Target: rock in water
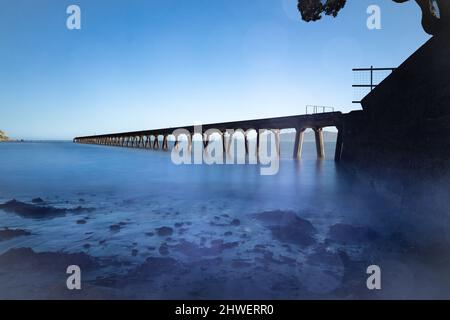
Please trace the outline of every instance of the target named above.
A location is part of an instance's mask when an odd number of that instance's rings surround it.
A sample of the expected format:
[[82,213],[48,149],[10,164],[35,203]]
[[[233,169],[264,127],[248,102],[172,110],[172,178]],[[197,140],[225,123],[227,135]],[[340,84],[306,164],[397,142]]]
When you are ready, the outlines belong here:
[[161,228],[157,228],[156,231],[159,237],[160,236],[169,236],[173,234],[173,229],[170,227],[159,227]]
[[277,239],[283,242],[294,244],[305,247],[315,243],[313,236],[316,232],[316,230],[312,224],[307,220],[300,218],[294,211],[286,211],[276,210],[274,211],[269,211],[256,214],[253,215],[256,219],[261,221],[266,227],[272,231],[272,235]]
[[32,200],[31,202],[35,204],[40,204],[44,203],[43,199],[39,197],[37,198],[32,199]]
[[6,212],[13,213],[25,218],[52,218],[58,216],[62,216],[68,213],[78,213],[86,211],[91,212],[96,209],[90,208],[84,208],[80,206],[72,209],[68,208],[57,208],[50,206],[46,206],[24,203],[14,199],[0,205],[0,209]]
[[0,241],[3,241],[12,239],[16,237],[22,236],[26,236],[31,235],[31,233],[25,230],[19,229],[13,229],[5,228],[4,230],[0,230]]
[[360,226],[355,226],[344,224],[336,224],[332,226],[331,225],[328,235],[331,240],[338,243],[343,244],[358,244],[370,242],[378,238],[378,234],[373,230],[368,227]]
[[67,209],[56,208],[49,206],[39,206],[31,204],[24,203],[14,199],[3,204],[0,204],[0,208],[6,212],[18,214],[20,216],[28,218],[45,218],[63,215],[67,212]]

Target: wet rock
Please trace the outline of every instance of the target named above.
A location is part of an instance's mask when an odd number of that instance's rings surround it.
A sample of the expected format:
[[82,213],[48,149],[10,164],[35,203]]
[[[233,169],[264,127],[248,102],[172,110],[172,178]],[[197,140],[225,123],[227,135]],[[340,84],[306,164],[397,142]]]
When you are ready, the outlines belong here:
[[31,202],[35,204],[40,204],[44,203],[44,200],[39,197],[37,198],[32,199],[32,200]]
[[230,221],[228,219],[228,222],[223,221],[217,222],[220,218],[218,217],[215,218],[219,218],[215,220],[217,221],[211,221],[210,224],[212,226],[224,227],[235,226],[239,226],[241,223],[239,219],[234,219]]
[[72,209],[68,208],[57,208],[50,206],[44,206],[26,203],[18,201],[14,199],[0,205],[0,209],[6,212],[10,213],[14,213],[22,217],[27,218],[51,218],[64,215],[67,213],[77,213],[86,211],[90,212],[96,209],[89,208],[77,207]]
[[121,230],[121,226],[119,224],[116,224],[112,225],[109,227],[111,231],[117,232]]
[[77,220],[76,223],[77,224],[86,224],[87,221],[83,219],[79,219],[81,220]]
[[239,226],[240,224],[240,220],[238,219],[233,219],[230,224],[230,225],[235,226]]
[[253,252],[260,253],[262,253],[266,251],[266,246],[258,244],[254,246]]
[[11,239],[22,236],[26,236],[31,235],[31,233],[25,230],[21,229],[12,229],[6,228],[2,230],[0,230],[0,241],[10,240]]
[[133,257],[134,256],[137,256],[139,251],[137,249],[133,249],[131,253]]
[[231,266],[236,269],[247,268],[251,267],[253,265],[249,260],[239,259],[234,259],[232,262]]
[[276,258],[274,257],[274,253],[268,250],[263,249],[265,250],[260,249],[262,250],[254,251],[261,254],[262,255],[254,260],[266,266],[271,265],[269,264],[276,265],[284,266],[297,267],[298,263],[296,259],[289,257],[281,255],[280,255]]
[[159,253],[163,256],[167,256],[169,253],[169,249],[167,245],[166,244],[162,244],[159,248]]
[[311,245],[315,242],[313,236],[316,232],[316,231],[312,224],[307,220],[300,218],[294,211],[288,211],[274,210],[276,211],[271,211],[254,214],[253,217],[262,222],[264,226],[271,230],[273,237],[283,242],[298,245],[304,247]]
[[123,275],[113,275],[105,277],[97,278],[94,282],[96,285],[110,287],[114,287],[118,288],[128,286],[132,283],[141,283],[150,279],[159,277],[163,275],[170,275],[174,276],[184,274],[189,271],[185,267],[173,258],[165,257],[148,257],[145,262],[134,269]]
[[144,274],[148,276],[151,275],[155,276],[163,274],[167,274],[168,272],[174,274],[178,273],[182,268],[181,264],[176,260],[172,258],[160,257],[149,257],[141,266],[137,267],[134,273],[137,274]]
[[375,231],[368,227],[362,226],[355,226],[344,224],[336,224],[331,226],[329,231],[328,236],[330,240],[341,244],[358,244],[370,242],[375,240],[378,238],[378,234]]
[[234,248],[239,246],[239,242],[238,241],[232,242],[225,242],[222,240],[220,240],[213,245],[219,247],[222,251],[225,250]]
[[279,258],[281,262],[288,265],[293,266],[297,265],[297,260],[292,258],[281,255],[280,254]]
[[27,218],[45,218],[65,215],[68,209],[62,209],[49,206],[39,206],[31,204],[24,203],[14,199],[3,204],[0,204],[0,209],[6,212],[10,213],[14,213],[20,216]]
[[266,250],[264,250],[260,253],[262,253],[262,257],[259,257],[254,260],[265,265],[271,264],[282,265],[284,264],[283,261],[279,260],[274,258],[274,256],[273,252]]
[[185,239],[181,239],[176,245],[171,246],[172,249],[185,255],[191,257],[213,256],[222,254],[223,251],[235,248],[239,246],[239,242],[225,242],[220,239],[212,240],[210,246],[200,246],[192,242],[186,241]]
[[77,207],[70,209],[64,209],[68,212],[73,213],[76,213],[91,212],[95,211],[95,208],[86,207],[78,206]]
[[160,236],[169,236],[173,234],[173,229],[170,227],[160,227],[155,229],[159,237]]
[[195,267],[199,267],[204,271],[208,269],[215,268],[215,270],[223,264],[223,258],[221,257],[213,257],[215,258],[198,259],[200,260],[193,261],[190,265],[190,266]]
[[282,226],[274,226],[270,227],[273,237],[280,241],[297,245],[304,247],[312,245],[315,241],[313,237],[309,233],[304,232],[300,229],[294,225],[286,225]]
[[98,262],[92,257],[84,253],[47,252],[37,253],[30,248],[19,248],[15,249],[11,249],[0,256],[0,268],[9,268],[35,270],[53,270],[64,273],[68,265],[78,265],[83,270],[87,270],[95,268],[99,266]]
[[320,246],[316,248],[315,248],[313,252],[308,257],[307,261],[309,264],[320,265],[334,266],[338,266],[342,265],[342,261],[339,252],[336,252],[329,250],[324,246]]

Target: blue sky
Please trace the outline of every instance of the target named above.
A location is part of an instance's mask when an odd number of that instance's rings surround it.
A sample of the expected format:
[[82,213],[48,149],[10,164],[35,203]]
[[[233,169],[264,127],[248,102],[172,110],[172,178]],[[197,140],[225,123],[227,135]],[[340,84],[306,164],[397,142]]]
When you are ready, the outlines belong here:
[[[0,6],[0,128],[13,137],[27,139],[71,139],[75,136],[156,128],[180,125],[302,114],[307,104],[329,105],[346,112],[360,107],[351,103],[354,97],[352,68],[373,66],[396,67],[429,38],[420,26],[421,13],[415,2],[396,4],[390,0],[350,0],[337,18],[325,17],[314,24],[301,21],[296,10],[296,0],[21,0],[3,1]],[[66,8],[72,4],[80,5],[82,13],[82,30],[66,29]],[[374,3],[381,7],[382,30],[370,30],[366,27],[367,7]]]

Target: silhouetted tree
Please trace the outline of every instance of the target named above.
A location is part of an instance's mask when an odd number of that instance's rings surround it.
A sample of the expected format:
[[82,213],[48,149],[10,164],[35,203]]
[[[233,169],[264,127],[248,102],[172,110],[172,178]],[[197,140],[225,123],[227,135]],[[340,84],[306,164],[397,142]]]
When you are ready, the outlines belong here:
[[[416,0],[422,11],[422,23],[424,30],[428,33],[433,35],[444,30],[450,31],[450,0]],[[300,11],[302,19],[307,22],[321,20],[322,14],[329,15],[336,17],[338,13],[346,5],[346,0],[298,0],[298,10]],[[410,0],[392,0],[398,3],[403,3]]]
[[308,22],[311,21],[315,21],[321,19],[323,13],[336,17],[338,13],[346,4],[346,0],[298,0],[298,8],[301,14],[303,20]]

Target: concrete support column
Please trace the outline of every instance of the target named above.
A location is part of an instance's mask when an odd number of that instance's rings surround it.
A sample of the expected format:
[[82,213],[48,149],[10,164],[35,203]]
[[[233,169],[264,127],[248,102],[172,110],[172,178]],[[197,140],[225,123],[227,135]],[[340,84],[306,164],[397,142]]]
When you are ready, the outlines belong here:
[[209,143],[209,140],[210,136],[206,134],[203,134],[203,143],[204,151],[206,154]]
[[301,159],[302,155],[302,151],[304,138],[304,134],[305,130],[304,128],[299,128],[301,129],[296,129],[295,146],[294,144],[293,158],[298,160]]
[[144,149],[148,148],[148,136],[145,136],[144,141],[143,149],[144,147]]
[[324,159],[325,157],[325,152],[323,136],[323,132],[322,128],[314,128],[316,145],[317,154],[317,158],[320,159]]
[[227,154],[230,155],[230,151],[233,143],[233,134],[231,133],[230,132],[227,145],[226,150]]
[[277,155],[280,156],[281,151],[280,148],[280,131],[279,129],[275,129],[271,131],[274,133],[275,137],[275,142]]
[[245,150],[245,154],[248,155],[249,153],[249,147],[248,136],[247,132],[244,132],[244,138]]
[[189,133],[191,134],[187,135],[188,147],[189,152],[192,152],[192,138],[193,134]]
[[151,135],[147,138],[149,139],[148,142],[148,147],[149,149],[153,149],[153,145],[154,141],[153,143],[152,138],[153,136]]
[[257,133],[256,140],[256,155],[259,159],[260,149],[260,135],[265,131],[261,130],[257,130],[256,135]]
[[173,149],[178,150],[179,146],[179,136],[177,135],[174,136],[175,139],[173,147]]
[[157,135],[154,136],[155,138],[153,145],[153,149],[159,149],[159,136]]
[[221,135],[222,140],[223,154],[224,156],[226,153],[226,132],[222,132]]
[[164,150],[168,150],[168,135],[164,135],[163,138],[163,142],[162,149]]
[[343,147],[343,129],[342,127],[338,127],[338,132],[336,144],[335,153],[335,161],[338,162],[341,160],[342,153]]

